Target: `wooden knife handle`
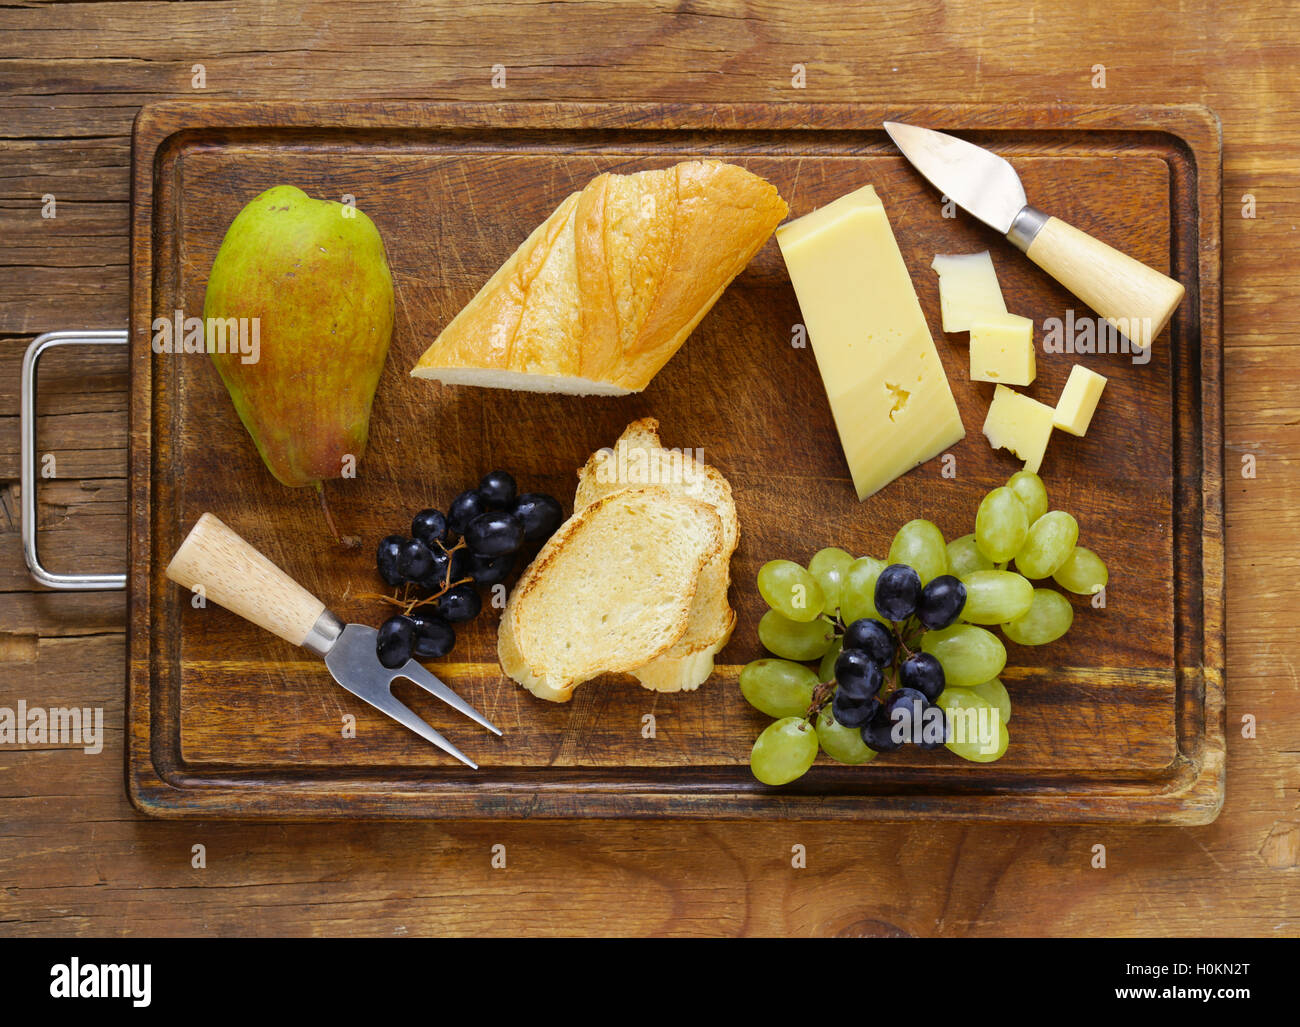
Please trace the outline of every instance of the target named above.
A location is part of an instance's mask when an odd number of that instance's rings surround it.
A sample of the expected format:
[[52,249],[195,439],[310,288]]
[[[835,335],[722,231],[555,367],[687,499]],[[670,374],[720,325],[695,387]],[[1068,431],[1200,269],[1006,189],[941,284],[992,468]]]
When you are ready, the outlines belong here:
[[1055,217],[1050,216],[1026,249],[1027,256],[1140,347],[1147,348],[1164,329],[1186,292],[1178,282]]
[[325,605],[211,513],[203,513],[165,569],[167,577],[189,590],[202,585],[205,598],[296,645],[302,645],[325,610]]

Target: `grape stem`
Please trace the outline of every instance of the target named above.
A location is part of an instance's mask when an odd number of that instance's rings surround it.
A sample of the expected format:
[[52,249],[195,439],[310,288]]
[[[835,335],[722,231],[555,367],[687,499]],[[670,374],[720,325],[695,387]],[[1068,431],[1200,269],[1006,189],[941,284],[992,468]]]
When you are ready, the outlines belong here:
[[[463,538],[449,549],[439,539],[437,543],[440,549],[450,558],[455,551],[466,548],[466,544]],[[452,562],[449,558],[446,573],[443,580],[443,586],[440,592],[431,598],[436,599],[446,592],[453,586],[450,580]],[[472,579],[464,579],[455,583],[456,585]]]
[[820,683],[813,689],[812,700],[808,709],[806,718],[810,723],[814,722],[828,702],[831,700],[833,692],[837,683],[833,680]]
[[[450,581],[450,565],[439,590],[424,597],[410,595],[410,583],[405,583],[401,586],[402,592],[401,596],[376,593],[358,593],[356,598],[372,599],[384,602],[399,608],[408,617],[414,610],[431,603],[435,603],[452,588],[462,584],[474,582],[472,577],[463,578],[454,582]],[[464,546],[463,540],[448,550],[439,542],[439,547],[449,554]]]

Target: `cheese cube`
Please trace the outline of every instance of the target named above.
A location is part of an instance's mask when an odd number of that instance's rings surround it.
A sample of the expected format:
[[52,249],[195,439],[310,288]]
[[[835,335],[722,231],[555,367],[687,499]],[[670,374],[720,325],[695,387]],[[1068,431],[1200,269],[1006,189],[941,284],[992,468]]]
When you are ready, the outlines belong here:
[[939,275],[941,316],[944,332],[969,331],[975,321],[982,320],[1006,313],[1006,308],[989,251],[960,255],[936,255],[931,266]]
[[972,324],[970,338],[970,376],[972,380],[1023,386],[1031,385],[1036,375],[1036,366],[1033,339],[1033,323],[1030,318],[1008,313],[994,318],[978,320]]
[[1055,408],[1054,423],[1056,427],[1077,436],[1084,436],[1089,426],[1107,379],[1079,364],[1075,364]]
[[1036,473],[1040,470],[1043,457],[1053,429],[1054,408],[1003,385],[998,385],[982,429],[993,447],[1009,449],[1024,461],[1024,469]]
[[864,499],[915,466],[939,454],[964,437],[965,433],[954,397],[882,203],[871,186],[866,186],[777,229],[776,236],[792,281],[859,499]]

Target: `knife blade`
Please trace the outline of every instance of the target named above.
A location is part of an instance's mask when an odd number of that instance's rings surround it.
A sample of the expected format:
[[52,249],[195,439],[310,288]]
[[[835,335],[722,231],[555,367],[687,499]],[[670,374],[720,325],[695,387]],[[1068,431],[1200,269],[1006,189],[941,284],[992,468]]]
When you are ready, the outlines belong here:
[[1182,284],[1067,223],[1030,205],[1018,173],[1008,161],[991,151],[946,133],[897,122],[884,122],[884,128],[903,155],[933,185],[964,210],[1002,234],[1034,262],[1092,308],[1133,343],[1145,350],[1166,326],[1186,293]]

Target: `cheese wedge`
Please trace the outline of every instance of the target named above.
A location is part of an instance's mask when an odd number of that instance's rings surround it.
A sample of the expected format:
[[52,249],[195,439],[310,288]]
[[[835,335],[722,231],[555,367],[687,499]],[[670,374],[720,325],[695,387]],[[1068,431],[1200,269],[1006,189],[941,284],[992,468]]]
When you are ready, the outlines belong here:
[[917,465],[937,455],[964,437],[965,431],[944,370],[881,201],[871,186],[866,186],[777,229],[776,236],[791,277],[859,500],[866,498]]
[[936,255],[931,266],[939,275],[941,316],[943,331],[947,333],[969,331],[975,322],[998,316],[1007,312],[990,253],[984,251],[979,253],[958,255]]

